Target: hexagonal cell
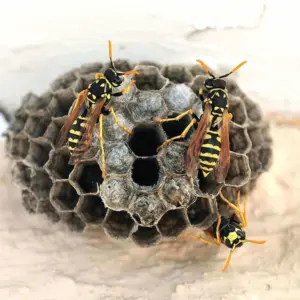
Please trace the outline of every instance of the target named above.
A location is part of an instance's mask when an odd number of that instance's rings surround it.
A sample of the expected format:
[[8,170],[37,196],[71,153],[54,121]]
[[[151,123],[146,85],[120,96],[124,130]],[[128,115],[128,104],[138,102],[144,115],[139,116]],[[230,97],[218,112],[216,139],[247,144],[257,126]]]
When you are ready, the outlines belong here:
[[259,173],[260,173],[262,169],[262,165],[260,161],[260,158],[257,152],[258,151],[252,150],[247,154],[249,160],[249,164],[251,171],[251,178],[256,178]]
[[254,102],[247,97],[245,95],[243,98],[245,104],[248,117],[253,123],[256,123],[262,120],[262,113],[260,107]]
[[66,224],[71,231],[81,232],[84,231],[86,225],[85,224],[76,213],[72,212],[72,213],[60,213],[61,221]]
[[160,199],[158,194],[139,193],[134,195],[134,197],[131,202],[130,207],[130,211],[134,218],[140,225],[145,226],[153,226],[166,211],[167,209],[165,205],[161,199]]
[[245,125],[245,124],[247,121],[247,114],[245,105],[240,98],[236,96],[230,95],[229,98],[229,111],[232,115],[232,119],[231,121],[240,125]]
[[119,177],[109,178],[103,181],[103,182],[100,188],[100,194],[106,206],[112,209],[117,210],[123,210],[127,208],[128,207],[131,200],[132,194],[132,187],[127,180],[126,177],[121,176]]
[[[127,138],[129,134],[124,130],[117,124],[115,123],[113,119],[112,114],[108,114],[110,115],[105,116],[103,120],[103,133],[104,141],[114,141],[123,139]],[[123,116],[125,115],[119,112],[121,111],[115,110],[115,113],[119,122],[123,125],[127,127],[128,129],[132,129],[134,125],[126,118]]]
[[138,61],[140,62],[136,65],[151,66],[153,66],[159,69],[161,69],[162,65],[156,62],[145,60],[141,60],[143,61]]
[[245,184],[249,181],[251,174],[248,157],[245,155],[231,152],[231,159],[230,166],[227,177],[225,181],[226,185],[233,186],[241,186]]
[[187,177],[176,177],[172,178],[167,178],[163,187],[163,194],[165,199],[171,204],[175,205],[176,207],[185,206],[190,203],[194,199],[193,194],[194,190],[192,185],[190,181]]
[[29,149],[28,154],[26,157],[26,161],[29,163],[34,165],[38,167],[41,167],[48,161],[49,157],[49,153],[52,148],[51,145],[42,138],[36,138],[31,140],[30,141],[30,145]]
[[17,134],[18,133],[19,133],[23,130],[29,114],[28,113],[27,111],[23,111],[25,110],[21,107],[16,111],[12,121],[9,127],[10,130]]
[[105,206],[102,199],[98,196],[90,195],[86,195],[88,196],[82,196],[79,202],[77,209],[78,214],[79,214],[86,223],[94,224],[98,224],[102,223],[104,219],[108,209]]
[[78,202],[79,198],[79,197],[76,191],[72,185],[66,180],[62,181],[58,181],[54,182],[52,187],[50,191],[50,199],[53,206],[59,211],[72,211],[76,206]]
[[142,247],[146,247],[153,246],[157,244],[158,244],[162,237],[161,236],[156,227],[146,227],[138,226],[138,229],[132,235],[132,239],[138,246]]
[[21,185],[24,187],[28,187],[30,186],[31,176],[31,168],[26,165],[22,162],[17,162],[13,165],[12,170],[12,174],[14,178],[16,181],[16,183]]
[[27,156],[29,148],[29,140],[26,134],[22,133],[15,135],[11,140],[10,151],[13,158],[18,159],[23,159]]
[[22,107],[27,110],[31,111],[33,110],[37,110],[45,108],[49,103],[51,99],[51,98],[45,96],[47,95],[43,94],[39,97],[35,94],[31,92],[29,92],[23,97],[22,102]]
[[209,198],[199,197],[195,202],[188,207],[187,211],[187,215],[190,223],[194,226],[203,230],[205,230],[211,226],[217,220],[218,214],[218,210],[216,202],[214,198]]
[[177,84],[169,83],[165,88],[161,90],[161,93],[164,99],[169,110],[175,113],[181,113],[189,109],[193,106],[194,103],[198,101],[198,97],[197,96],[190,87],[184,84]]
[[50,221],[52,222],[56,222],[60,221],[60,217],[56,210],[55,209],[52,205],[49,200],[45,201],[38,201],[37,206],[37,213],[45,214]]
[[51,121],[51,117],[49,113],[41,110],[30,114],[29,118],[28,118],[24,128],[24,130],[29,136],[33,138],[42,136],[45,132],[47,128]]
[[[173,121],[165,122],[161,124],[163,129],[166,134],[168,139],[177,136],[181,135],[182,133],[190,123],[192,119],[190,116],[186,116],[177,121]],[[188,140],[192,135],[194,133],[194,129],[192,128],[191,128],[185,138],[177,139],[176,142]],[[172,114],[167,117],[168,118],[174,118],[179,115],[177,114]]]
[[178,174],[185,174],[184,157],[188,146],[182,143],[173,142],[169,144],[168,143],[165,154],[163,155],[161,159],[164,165],[168,172]]
[[175,83],[187,83],[192,81],[193,80],[193,76],[186,66],[177,64],[172,64],[174,65],[168,65],[164,66],[161,70],[161,74],[166,78]]
[[141,189],[147,189],[152,190],[158,187],[160,184],[163,178],[163,171],[161,167],[156,158],[144,158],[146,159],[138,158],[140,159],[136,159],[132,165],[131,176],[131,178],[136,188]]
[[22,203],[27,212],[32,213],[36,213],[37,207],[37,200],[34,194],[29,190],[25,189],[26,190],[22,190],[21,194],[22,198]]
[[117,142],[113,143],[108,143],[105,145],[106,165],[107,173],[113,173],[122,174],[127,173],[127,172],[131,165],[134,159],[133,155],[132,155],[127,146],[127,145],[122,142]]
[[55,91],[60,89],[64,89],[69,87],[72,82],[76,81],[77,78],[75,72],[77,70],[72,70],[70,71],[65,73],[60,76],[54,81],[52,82],[51,87],[52,90]]
[[247,129],[240,126],[232,122],[230,122],[229,127],[229,133],[230,149],[231,151],[243,154],[247,153],[250,151],[252,144],[247,132]]
[[178,209],[174,210],[170,210],[166,212],[160,220],[157,226],[162,235],[166,237],[176,237],[188,227],[188,222],[185,211],[184,209]]
[[[207,78],[207,76],[203,75],[199,75],[195,77],[193,81],[189,84],[190,87],[198,97],[199,93],[200,88],[204,89],[204,91],[206,91],[204,86],[204,82]],[[205,94],[204,95],[205,97]]]
[[48,107],[49,111],[51,111],[54,118],[55,117],[59,117],[67,115],[71,106],[76,98],[76,96],[75,96],[72,88],[67,88],[69,89],[59,90],[54,93],[53,98],[50,103]]
[[260,124],[256,124],[258,125],[253,125],[248,127],[248,134],[250,139],[252,143],[252,150],[254,150],[260,147],[260,146],[264,144],[264,136],[262,135],[261,128]]
[[162,132],[158,124],[140,124],[133,129],[133,135],[128,139],[128,144],[130,148],[135,154],[135,155],[143,157],[154,156],[157,154],[157,149],[165,140]]
[[49,200],[49,193],[52,186],[52,182],[48,174],[43,170],[39,171],[33,170],[32,173],[30,187],[37,197],[38,197],[39,201],[48,200]]
[[71,173],[74,168],[74,166],[68,164],[70,156],[70,155],[69,151],[67,147],[63,147],[56,151],[52,150],[49,155],[49,160],[45,166],[46,169],[49,173],[54,179],[65,179],[69,178],[69,174]]
[[79,184],[79,185],[81,189],[84,194],[93,193],[97,193],[99,192],[99,188],[103,180],[102,176],[102,172],[97,162],[95,161],[86,161],[78,164],[75,168],[70,178],[72,180]]
[[95,82],[95,75],[93,72],[92,74],[88,74],[82,75],[78,78],[75,84],[74,91],[78,93],[85,89],[87,89],[90,83],[91,84],[94,80]]
[[127,239],[131,234],[134,230],[136,225],[134,221],[129,214],[125,211],[115,211],[109,210],[105,218],[103,225],[106,234],[114,238],[119,239]]
[[207,75],[204,69],[202,68],[200,64],[194,64],[196,65],[192,65],[191,67],[188,67],[188,69],[194,78],[195,77],[198,75],[205,75],[203,76]]
[[273,160],[273,153],[272,149],[268,146],[263,146],[258,150],[260,161],[262,166],[262,170],[264,171],[268,171],[270,168],[272,164]]
[[130,114],[132,118],[135,122],[140,122],[151,121],[153,117],[161,117],[166,115],[167,109],[162,96],[159,91],[137,91],[135,95],[135,101],[129,102],[127,105],[127,109]]
[[160,90],[167,83],[167,79],[162,76],[158,68],[153,66],[144,66],[140,65],[135,68],[139,73],[140,71],[140,75],[136,76],[135,77],[137,89],[145,91],[146,90]]
[[81,65],[79,69],[79,72],[82,74],[87,74],[92,73],[94,74],[100,72],[103,66],[103,64],[99,62],[95,62],[93,63],[86,63]]
[[216,176],[217,169],[215,168],[207,177],[203,177],[202,171],[199,168],[198,171],[197,178],[199,190],[198,190],[196,185],[196,192],[198,196],[202,197],[204,193],[204,195],[217,195],[220,189],[224,184],[224,182],[218,182]]
[[64,124],[66,120],[66,117],[60,117],[56,118],[52,118],[52,120],[48,127],[47,127],[43,136],[46,139],[54,146],[56,141],[56,139],[60,130]]

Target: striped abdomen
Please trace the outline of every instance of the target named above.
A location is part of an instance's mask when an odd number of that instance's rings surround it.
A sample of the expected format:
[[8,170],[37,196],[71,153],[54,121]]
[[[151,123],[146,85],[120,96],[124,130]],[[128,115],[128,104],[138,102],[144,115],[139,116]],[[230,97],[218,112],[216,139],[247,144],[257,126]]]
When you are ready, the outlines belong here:
[[81,115],[77,117],[77,118],[73,123],[70,129],[68,136],[68,147],[71,154],[72,155],[74,151],[75,148],[79,146],[78,145],[82,137],[87,120],[86,116],[87,114],[87,110],[85,110]]
[[221,140],[219,132],[219,130],[216,126],[215,128],[211,127],[212,128],[208,129],[204,137],[200,152],[199,157],[200,168],[202,171],[203,176],[206,177],[210,174],[216,165],[218,163],[221,149]]

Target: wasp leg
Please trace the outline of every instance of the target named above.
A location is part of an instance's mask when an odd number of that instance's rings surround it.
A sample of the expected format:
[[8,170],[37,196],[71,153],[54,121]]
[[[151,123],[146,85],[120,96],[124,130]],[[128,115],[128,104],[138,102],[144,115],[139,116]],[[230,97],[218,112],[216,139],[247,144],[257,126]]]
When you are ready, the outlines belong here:
[[100,114],[99,121],[99,137],[98,137],[100,142],[101,152],[102,176],[104,180],[106,176],[105,156],[104,144],[103,133],[103,114]]
[[202,87],[201,89],[200,87],[199,92],[200,99],[203,103],[204,99],[205,99],[203,93],[204,95],[204,91]]
[[244,227],[245,222],[244,215],[240,208],[240,191],[237,192],[237,206],[227,200],[224,196],[221,190],[219,194],[219,195],[224,202],[228,204],[228,206],[232,208],[239,217],[241,220],[241,227]]
[[216,230],[216,242],[219,246],[221,244],[220,231],[221,218],[219,215],[218,218]]
[[126,88],[123,89],[121,93],[124,94],[128,93],[132,85],[133,84],[137,81],[133,80],[131,80],[129,84],[128,84]]
[[113,117],[114,122],[121,128],[128,133],[128,134],[133,135],[133,132],[128,128],[119,122],[113,108],[112,107],[109,109]]
[[180,237],[187,237],[199,240],[203,242],[208,244],[215,245],[217,244],[215,240],[210,240],[212,241],[202,238],[201,236],[197,236],[188,234],[184,235],[180,235]]
[[178,121],[182,118],[187,115],[193,115],[193,111],[194,110],[190,109],[177,116],[173,118],[160,119],[160,118],[153,117],[152,120],[156,122],[162,123],[172,121]]
[[248,193],[247,191],[244,201],[244,207],[243,212],[244,222],[243,227],[247,227],[248,226],[247,213],[248,196]]
[[197,123],[196,119],[192,119],[192,121],[190,123],[184,130],[181,134],[181,135],[176,136],[166,140],[162,145],[158,147],[158,150],[165,147],[172,141],[177,140],[175,139],[185,138],[187,134],[191,128],[195,123]]

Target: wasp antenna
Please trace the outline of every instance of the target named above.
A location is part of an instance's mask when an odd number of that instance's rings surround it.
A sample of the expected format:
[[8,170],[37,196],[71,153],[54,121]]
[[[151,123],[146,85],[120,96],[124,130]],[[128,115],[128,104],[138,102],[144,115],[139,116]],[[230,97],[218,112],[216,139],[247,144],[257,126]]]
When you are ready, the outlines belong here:
[[201,64],[202,68],[209,74],[210,74],[210,72],[208,68],[204,62],[200,60],[196,60],[197,62]]
[[232,73],[236,71],[245,64],[248,62],[246,61],[244,61],[242,62],[236,66],[236,67],[232,69],[230,73]]
[[108,41],[109,51],[109,56],[111,60],[112,58],[112,44],[110,40]]
[[241,241],[245,243],[246,242],[257,244],[265,244],[266,242],[266,240],[259,240],[261,241],[257,240],[243,240],[245,241]]
[[233,248],[231,249],[226,261],[224,266],[222,270],[222,272],[226,271],[226,270],[228,267],[230,263],[232,255],[235,249],[236,248]]

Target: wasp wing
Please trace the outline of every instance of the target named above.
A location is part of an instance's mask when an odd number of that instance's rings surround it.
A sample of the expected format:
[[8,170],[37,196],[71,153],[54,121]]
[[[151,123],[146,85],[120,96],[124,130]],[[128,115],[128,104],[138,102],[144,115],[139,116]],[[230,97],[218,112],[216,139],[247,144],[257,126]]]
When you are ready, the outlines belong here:
[[65,142],[70,129],[73,123],[76,119],[80,113],[85,103],[86,97],[87,99],[88,90],[83,90],[85,91],[80,92],[75,102],[74,106],[72,110],[68,116],[66,121],[62,128],[61,129],[56,140],[56,147],[61,147]]
[[196,170],[198,165],[199,155],[205,134],[207,130],[210,125],[210,121],[211,109],[212,111],[211,105],[207,104],[206,104],[202,115],[198,124],[198,126],[189,144],[185,158],[185,167],[187,175],[190,177],[194,176],[194,174]]
[[215,171],[217,181],[222,183],[225,179],[227,175],[230,165],[230,152],[229,131],[229,122],[232,116],[227,110],[225,110],[223,116],[222,124],[221,129],[220,135],[221,137],[221,148],[219,161],[216,167],[216,173]]
[[102,98],[99,102],[97,102],[94,106],[89,112],[87,116],[87,122],[83,131],[82,137],[81,137],[80,141],[77,146],[74,150],[69,162],[71,164],[76,164],[81,159],[83,155],[86,151],[91,141],[93,130],[101,113],[104,103],[105,105],[106,98]]

